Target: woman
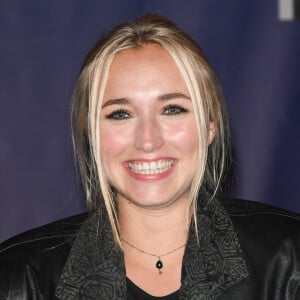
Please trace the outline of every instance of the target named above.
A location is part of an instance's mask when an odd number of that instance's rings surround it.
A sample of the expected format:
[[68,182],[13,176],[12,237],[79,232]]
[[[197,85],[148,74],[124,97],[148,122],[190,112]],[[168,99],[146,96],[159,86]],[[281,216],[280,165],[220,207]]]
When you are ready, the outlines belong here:
[[97,43],[86,59],[78,79],[73,100],[74,142],[82,179],[91,213],[73,217],[31,231],[4,243],[0,256],[0,299],[300,299],[300,221],[299,216],[258,203],[234,200],[217,200],[224,173],[227,169],[229,148],[226,116],[222,95],[213,71],[196,43],[167,19],[156,15],[146,15],[136,21],[119,26]]

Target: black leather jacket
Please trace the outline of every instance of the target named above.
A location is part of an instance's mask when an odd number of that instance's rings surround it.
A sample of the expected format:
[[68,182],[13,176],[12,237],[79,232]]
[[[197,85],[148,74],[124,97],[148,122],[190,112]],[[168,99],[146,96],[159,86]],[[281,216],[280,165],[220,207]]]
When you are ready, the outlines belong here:
[[[200,243],[197,243],[193,226],[191,227],[183,261],[182,274],[182,285],[180,291],[180,299],[257,300],[284,300],[300,300],[300,216],[259,203],[237,200],[225,200],[221,202],[215,200],[207,204],[200,205],[198,219]],[[65,219],[22,234],[2,244],[0,250],[0,299],[16,300],[21,299],[61,299],[65,300],[78,299],[126,299],[126,284],[123,254],[115,248],[109,223],[105,214],[97,211],[90,215],[84,214]]]

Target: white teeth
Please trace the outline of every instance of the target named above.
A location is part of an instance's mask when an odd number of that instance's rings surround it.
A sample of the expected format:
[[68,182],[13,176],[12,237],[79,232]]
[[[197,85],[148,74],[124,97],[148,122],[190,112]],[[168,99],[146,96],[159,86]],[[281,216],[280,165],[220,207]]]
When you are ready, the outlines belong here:
[[170,169],[173,164],[174,161],[172,160],[160,160],[157,162],[153,162],[153,161],[149,163],[145,162],[141,163],[128,163],[129,168],[135,173],[142,174],[157,174],[165,172],[169,169]]

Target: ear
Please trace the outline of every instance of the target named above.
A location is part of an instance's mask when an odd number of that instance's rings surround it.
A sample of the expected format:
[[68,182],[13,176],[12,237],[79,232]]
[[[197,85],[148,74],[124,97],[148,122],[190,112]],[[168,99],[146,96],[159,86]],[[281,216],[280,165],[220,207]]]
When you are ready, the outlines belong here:
[[214,122],[210,122],[209,125],[208,139],[208,143],[209,145],[213,142],[216,132],[216,127]]

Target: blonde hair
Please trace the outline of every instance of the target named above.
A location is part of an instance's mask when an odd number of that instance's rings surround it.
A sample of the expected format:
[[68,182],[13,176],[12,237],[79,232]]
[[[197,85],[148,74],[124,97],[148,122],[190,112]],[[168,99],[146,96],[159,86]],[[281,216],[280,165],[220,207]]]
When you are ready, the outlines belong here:
[[[118,226],[117,210],[112,189],[104,172],[101,160],[101,142],[99,137],[101,104],[108,75],[110,65],[116,53],[134,47],[141,47],[150,43],[155,43],[160,45],[171,55],[178,67],[187,85],[194,107],[199,143],[199,152],[196,174],[192,183],[189,199],[190,203],[188,215],[193,217],[197,225],[196,213],[199,194],[205,199],[209,199],[215,196],[219,190],[224,172],[227,167],[229,143],[227,121],[222,93],[215,74],[198,45],[185,33],[169,20],[158,15],[148,14],[134,21],[123,24],[113,29],[95,45],[85,60],[77,81],[73,96],[72,111],[74,146],[78,164],[84,188],[86,193],[87,203],[90,209],[106,209],[109,218],[116,243],[120,246],[120,240]],[[213,123],[215,128],[215,137],[210,145],[208,141],[210,124]]]

